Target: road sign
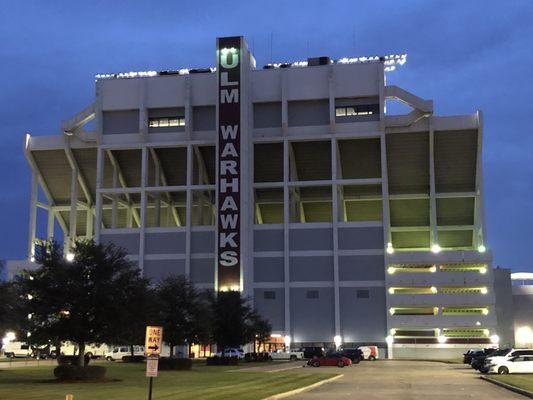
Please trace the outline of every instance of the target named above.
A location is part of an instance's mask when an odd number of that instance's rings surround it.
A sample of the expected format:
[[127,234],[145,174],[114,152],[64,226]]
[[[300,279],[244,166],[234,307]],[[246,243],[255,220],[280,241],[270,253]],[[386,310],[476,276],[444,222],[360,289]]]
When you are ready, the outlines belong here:
[[163,328],[159,326],[146,326],[145,350],[147,356],[155,355],[159,356],[161,352],[163,332]]
[[158,373],[158,362],[159,358],[156,356],[150,356],[147,358],[146,369],[146,377],[157,377]]

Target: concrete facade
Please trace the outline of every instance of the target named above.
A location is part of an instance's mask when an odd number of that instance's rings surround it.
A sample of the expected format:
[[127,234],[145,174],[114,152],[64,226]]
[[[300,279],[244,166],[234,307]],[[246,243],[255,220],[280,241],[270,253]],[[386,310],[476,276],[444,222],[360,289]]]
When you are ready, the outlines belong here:
[[[435,116],[432,101],[422,99],[401,88],[385,85],[385,74],[404,63],[406,56],[394,56],[301,62],[255,68],[253,57],[244,46],[242,55],[249,63],[243,77],[241,148],[246,172],[241,176],[246,193],[240,197],[243,214],[241,289],[272,324],[274,333],[291,337],[293,345],[317,343],[331,345],[337,335],[345,345],[376,344],[401,348],[406,346],[442,348],[443,341],[457,347],[477,347],[497,341],[498,328],[490,253],[484,239],[482,152],[483,115]],[[76,238],[86,237],[123,246],[146,276],[156,280],[168,274],[186,274],[200,288],[217,290],[216,270],[217,172],[217,77],[213,68],[209,69],[98,75],[94,103],[63,123],[60,136],[26,136],[24,151],[33,173],[28,260],[33,258],[35,240],[54,237],[56,220],[63,233],[66,252]],[[413,109],[406,115],[387,115],[386,101],[402,101]],[[37,208],[48,212],[47,237],[36,237]],[[87,131],[82,127],[93,119],[95,130]],[[37,196],[39,186],[46,198]]]

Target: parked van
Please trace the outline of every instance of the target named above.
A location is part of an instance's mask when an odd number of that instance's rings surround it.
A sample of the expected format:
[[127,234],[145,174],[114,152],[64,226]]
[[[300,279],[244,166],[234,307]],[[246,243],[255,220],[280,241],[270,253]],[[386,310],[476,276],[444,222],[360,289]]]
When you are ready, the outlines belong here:
[[[105,355],[105,359],[109,361],[121,361],[124,356],[131,356],[131,350],[130,346],[113,346]],[[145,351],[144,346],[133,345],[134,351],[134,356],[145,356]]]
[[5,344],[4,351],[4,355],[9,358],[22,357],[31,357],[32,353],[32,350],[29,344],[23,343],[24,342],[12,341],[14,342],[9,342]]

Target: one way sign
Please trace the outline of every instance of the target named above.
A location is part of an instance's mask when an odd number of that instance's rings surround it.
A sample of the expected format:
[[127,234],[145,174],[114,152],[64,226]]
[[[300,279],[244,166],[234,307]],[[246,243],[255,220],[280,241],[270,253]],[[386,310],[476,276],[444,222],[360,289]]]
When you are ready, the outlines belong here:
[[156,356],[160,355],[162,346],[163,328],[159,326],[146,326],[145,349],[145,353],[149,356]]

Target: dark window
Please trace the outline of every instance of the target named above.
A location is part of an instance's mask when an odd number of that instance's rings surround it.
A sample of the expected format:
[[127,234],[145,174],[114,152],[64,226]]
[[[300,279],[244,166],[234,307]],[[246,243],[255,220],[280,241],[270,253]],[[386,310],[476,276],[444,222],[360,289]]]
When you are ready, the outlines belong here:
[[274,299],[276,298],[275,293],[274,291],[265,291],[264,294],[264,299]]
[[306,297],[309,299],[318,299],[319,297],[319,291],[317,290],[308,290],[306,294]]
[[356,295],[357,299],[368,299],[370,297],[369,294],[369,290],[365,289],[361,290],[357,290],[356,292]]

